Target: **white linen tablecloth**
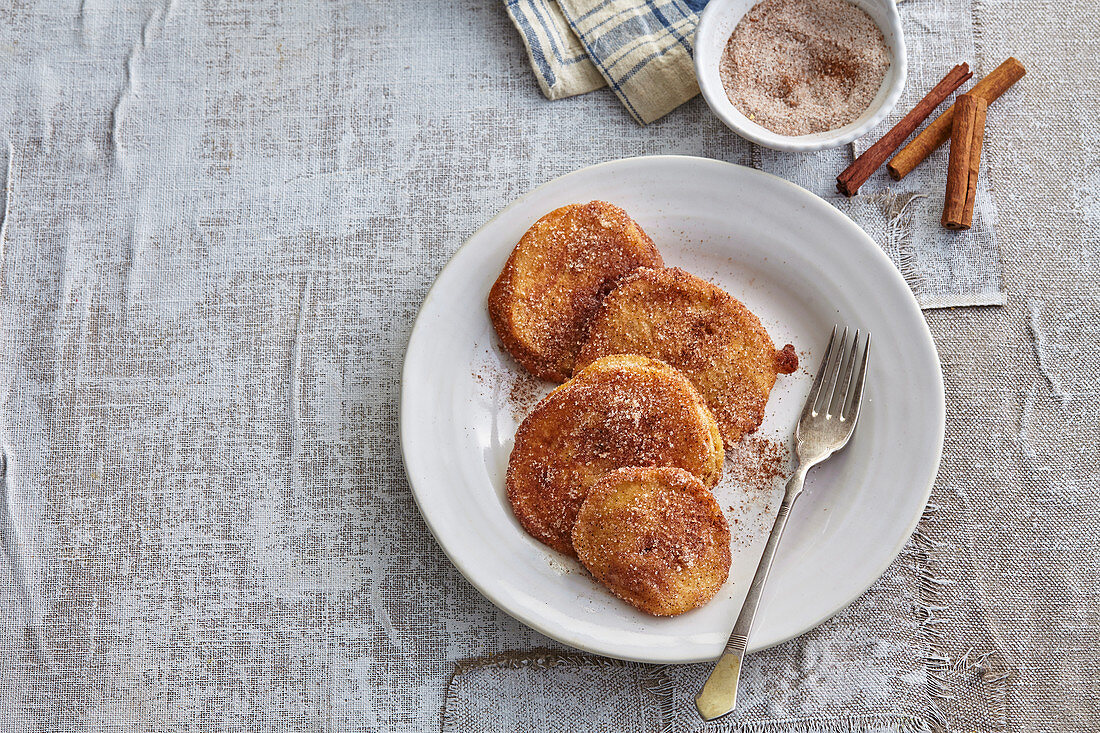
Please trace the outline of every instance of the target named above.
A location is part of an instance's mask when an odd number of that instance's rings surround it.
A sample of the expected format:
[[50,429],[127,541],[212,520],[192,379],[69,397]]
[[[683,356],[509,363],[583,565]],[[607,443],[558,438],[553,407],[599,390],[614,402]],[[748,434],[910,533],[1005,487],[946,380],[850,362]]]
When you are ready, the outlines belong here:
[[[398,3],[16,2],[0,7],[0,383],[0,729],[21,733],[51,730],[438,730],[446,697],[467,671],[540,648],[569,653],[495,609],[451,567],[416,513],[401,465],[396,426],[401,359],[414,315],[436,273],[465,238],[504,204],[552,177],[592,163],[639,154],[684,153],[779,169],[812,165],[812,157],[775,160],[723,129],[697,98],[650,126],[639,128],[609,93],[547,102],[532,79],[524,50],[501,2]],[[935,633],[923,679],[952,730],[1038,731],[1100,728],[1097,654],[1100,599],[1100,439],[1097,416],[1100,375],[1100,169],[1093,61],[1100,10],[1096,3],[1038,4],[1016,0],[980,0],[956,22],[970,25],[982,69],[1014,54],[1029,67],[1025,101],[992,109],[984,161],[996,201],[1006,306],[926,312],[941,354],[948,393],[948,433],[943,463],[912,571],[939,581],[934,598],[903,598]]]

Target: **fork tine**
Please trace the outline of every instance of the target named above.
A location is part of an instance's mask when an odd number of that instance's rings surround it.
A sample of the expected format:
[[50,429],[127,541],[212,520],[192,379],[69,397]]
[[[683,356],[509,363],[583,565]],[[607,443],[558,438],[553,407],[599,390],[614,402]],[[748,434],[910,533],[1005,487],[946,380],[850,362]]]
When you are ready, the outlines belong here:
[[855,381],[850,390],[850,398],[845,400],[845,409],[843,414],[846,421],[854,422],[858,416],[860,410],[862,399],[869,355],[870,337],[869,331],[865,338],[861,362],[859,371]]
[[824,378],[829,357],[832,351],[833,344],[837,333],[838,326],[834,326],[825,350],[819,367],[808,395],[802,412],[801,417],[803,419],[811,415],[818,397]]
[[822,390],[815,400],[814,411],[820,414],[826,413],[834,390],[843,355],[849,328],[845,327],[843,334],[830,351],[828,357],[828,364],[825,370],[825,379]]
[[843,349],[847,352],[842,360],[842,365],[829,405],[828,414],[834,416],[841,416],[843,406],[850,393],[852,377],[855,367],[860,332],[857,328],[853,337],[853,341],[850,349]]

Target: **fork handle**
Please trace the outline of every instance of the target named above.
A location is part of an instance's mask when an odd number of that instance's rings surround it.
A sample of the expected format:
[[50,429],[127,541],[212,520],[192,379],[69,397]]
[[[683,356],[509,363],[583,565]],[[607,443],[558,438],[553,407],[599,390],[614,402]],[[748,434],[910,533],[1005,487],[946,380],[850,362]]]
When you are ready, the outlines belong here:
[[751,629],[767,578],[792,507],[802,490],[807,469],[799,466],[786,485],[785,494],[753,579],[736,622],[722,654],[709,677],[696,697],[696,707],[701,717],[708,721],[728,714],[735,709],[741,666]]

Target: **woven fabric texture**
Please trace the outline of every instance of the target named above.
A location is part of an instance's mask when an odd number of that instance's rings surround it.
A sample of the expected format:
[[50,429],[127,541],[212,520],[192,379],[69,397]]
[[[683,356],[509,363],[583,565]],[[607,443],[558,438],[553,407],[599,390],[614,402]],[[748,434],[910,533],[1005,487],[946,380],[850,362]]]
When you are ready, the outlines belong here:
[[646,124],[659,119],[698,93],[691,55],[698,10],[707,4],[705,0],[506,0],[508,11],[528,51],[532,70],[540,88],[550,100],[585,93],[607,84],[636,122]]
[[557,0],[507,0],[506,5],[509,15],[524,41],[531,66],[540,89],[548,99],[559,99],[585,93],[605,86],[606,82],[567,21]]
[[558,0],[568,23],[612,91],[631,115],[641,124],[652,123],[699,93],[692,58],[694,32],[699,18],[682,0]]
[[[559,174],[623,156],[666,153],[701,155],[764,168],[823,191],[842,166],[830,156],[787,156],[753,148],[720,125],[697,98],[643,128],[610,95],[595,93],[549,103],[531,79],[528,56],[503,3],[87,2],[69,4],[20,2],[0,7],[0,464],[0,729],[14,733],[135,730],[438,731],[453,676],[535,650],[573,654],[493,608],[452,567],[418,516],[402,467],[396,428],[401,361],[413,319],[435,276],[463,241],[506,203]],[[1021,87],[992,107],[984,156],[1002,256],[1004,307],[926,311],[942,360],[948,395],[948,434],[933,505],[906,560],[867,601],[903,610],[892,630],[837,621],[814,634],[854,634],[847,658],[873,658],[876,645],[914,637],[928,655],[918,679],[911,651],[895,676],[880,676],[860,710],[929,722],[928,700],[952,731],[1090,730],[1100,726],[1096,657],[1100,578],[1100,404],[1098,127],[1091,59],[1100,8],[1089,2],[1038,5],[1017,0],[978,0],[942,20],[970,29],[976,64],[986,70],[1011,53],[1030,67]],[[805,730],[785,720],[800,701],[811,707],[840,670],[755,713],[777,731]],[[810,637],[772,653],[777,676],[831,669],[838,648],[814,663]],[[877,722],[839,717],[827,724],[871,731]],[[915,11],[930,0],[908,0],[907,31],[921,32]],[[890,191],[939,195],[906,182]],[[550,704],[531,682],[530,704]]]

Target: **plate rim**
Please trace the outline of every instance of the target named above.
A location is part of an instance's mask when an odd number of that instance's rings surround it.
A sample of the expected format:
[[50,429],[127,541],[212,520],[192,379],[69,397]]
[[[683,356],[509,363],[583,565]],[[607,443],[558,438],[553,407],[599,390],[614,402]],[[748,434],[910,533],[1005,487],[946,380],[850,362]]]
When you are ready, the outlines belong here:
[[[596,649],[575,637],[513,613],[490,588],[473,577],[440,538],[436,528],[421,502],[410,468],[407,428],[410,422],[406,415],[406,390],[409,382],[410,352],[422,323],[426,308],[437,294],[439,282],[473,240],[497,220],[546,188],[568,178],[581,176],[603,168],[666,162],[677,162],[728,169],[732,168],[779,183],[811,207],[841,221],[869,245],[873,257],[887,264],[896,285],[900,285],[908,297],[904,301],[919,317],[921,336],[935,363],[934,380],[937,393],[936,466],[923,490],[923,502],[894,546],[859,591],[820,618],[783,637],[758,646],[749,643],[748,653],[771,648],[804,634],[832,618],[857,600],[879,580],[911,538],[924,515],[941,467],[946,433],[946,393],[941,360],[927,321],[914,294],[900,271],[881,247],[853,220],[820,196],[782,177],[743,165],[701,156],[662,154],[618,158],[586,166],[547,180],[511,201],[468,235],[463,243],[454,251],[434,278],[418,309],[409,332],[402,363],[398,402],[398,433],[403,468],[416,506],[437,545],[455,568],[477,591],[497,608],[526,626],[550,638],[577,649],[600,656],[646,663],[694,663],[711,659],[691,659],[675,662],[630,655],[611,654],[605,649]],[[735,619],[730,618],[731,629]]]

